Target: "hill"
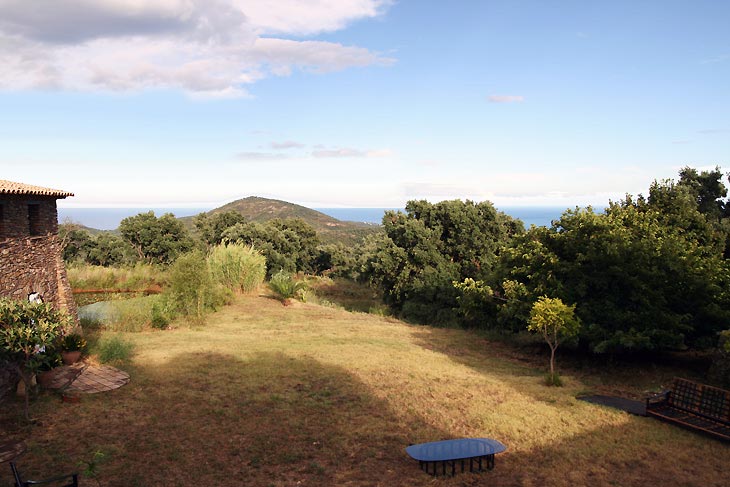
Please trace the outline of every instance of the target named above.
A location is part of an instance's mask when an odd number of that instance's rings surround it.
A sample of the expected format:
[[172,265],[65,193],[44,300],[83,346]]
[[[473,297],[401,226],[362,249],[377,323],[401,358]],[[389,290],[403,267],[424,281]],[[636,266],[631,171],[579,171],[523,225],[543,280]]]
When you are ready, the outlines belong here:
[[[366,236],[379,231],[381,226],[366,223],[342,221],[315,210],[299,205],[279,200],[250,196],[226,204],[207,213],[211,215],[234,210],[244,216],[246,220],[261,223],[277,218],[281,219],[298,218],[303,220],[315,229],[323,242],[331,243],[339,242],[345,244],[351,244],[359,241]],[[193,217],[180,218],[187,224],[191,225]]]

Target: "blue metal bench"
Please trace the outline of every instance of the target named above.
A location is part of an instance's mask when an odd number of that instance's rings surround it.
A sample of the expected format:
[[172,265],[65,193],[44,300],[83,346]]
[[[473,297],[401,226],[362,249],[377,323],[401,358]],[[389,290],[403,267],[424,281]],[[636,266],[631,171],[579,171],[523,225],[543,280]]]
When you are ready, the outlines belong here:
[[494,468],[495,454],[503,452],[507,449],[503,444],[496,440],[485,438],[469,438],[465,439],[456,439],[412,445],[406,448],[406,452],[413,458],[418,461],[422,470],[432,475],[438,475],[439,464],[441,464],[442,475],[448,475],[447,466],[452,476],[456,473],[457,461],[461,466],[461,472],[464,472],[468,461],[470,472],[476,471],[490,470]]

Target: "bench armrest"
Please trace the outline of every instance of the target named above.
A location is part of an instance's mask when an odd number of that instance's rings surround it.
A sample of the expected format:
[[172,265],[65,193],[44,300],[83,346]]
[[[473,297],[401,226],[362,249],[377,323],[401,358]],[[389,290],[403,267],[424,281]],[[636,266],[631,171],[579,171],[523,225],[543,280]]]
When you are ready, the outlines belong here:
[[665,390],[658,393],[650,395],[651,396],[646,397],[646,405],[648,409],[651,404],[656,404],[666,402],[671,394],[671,390]]

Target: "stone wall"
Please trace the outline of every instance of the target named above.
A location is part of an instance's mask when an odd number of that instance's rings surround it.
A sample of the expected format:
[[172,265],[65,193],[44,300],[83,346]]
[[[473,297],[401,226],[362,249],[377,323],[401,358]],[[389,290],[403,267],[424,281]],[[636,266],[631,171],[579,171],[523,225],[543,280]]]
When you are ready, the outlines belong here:
[[40,237],[12,238],[0,240],[0,296],[7,297],[18,300],[26,300],[28,295],[33,292],[39,292],[46,303],[52,303],[56,308],[65,310],[72,316],[76,316],[76,308],[61,256],[59,240],[57,235],[49,235]]
[[[1,195],[0,200],[0,297],[7,297],[18,300],[27,300],[28,294],[35,292],[40,293],[46,303],[51,303],[58,309],[66,310],[77,322],[77,308],[74,301],[62,258],[62,254],[58,234],[56,198],[28,195]],[[0,362],[0,400],[17,382],[17,373]]]
[[55,197],[41,197],[30,195],[5,195],[0,198],[0,296],[24,301],[31,292],[39,292],[46,303],[52,303],[56,308],[65,310],[75,318],[77,311],[62,258],[58,232],[56,201]]

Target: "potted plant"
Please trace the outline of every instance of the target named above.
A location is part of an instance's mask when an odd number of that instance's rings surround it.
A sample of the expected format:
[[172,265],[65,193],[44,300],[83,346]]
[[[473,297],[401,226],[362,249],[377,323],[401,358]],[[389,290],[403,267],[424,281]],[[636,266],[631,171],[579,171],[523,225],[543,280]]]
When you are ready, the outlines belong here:
[[62,364],[62,358],[60,353],[50,346],[46,346],[44,352],[40,352],[33,357],[31,366],[36,372],[36,381],[38,385],[44,388],[49,388],[53,381],[56,372],[55,368]]
[[61,344],[62,350],[62,355],[63,363],[67,365],[71,365],[77,362],[79,359],[86,346],[86,340],[79,333],[72,333],[63,337]]

